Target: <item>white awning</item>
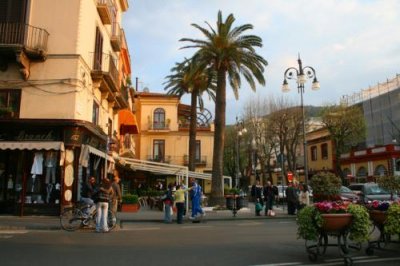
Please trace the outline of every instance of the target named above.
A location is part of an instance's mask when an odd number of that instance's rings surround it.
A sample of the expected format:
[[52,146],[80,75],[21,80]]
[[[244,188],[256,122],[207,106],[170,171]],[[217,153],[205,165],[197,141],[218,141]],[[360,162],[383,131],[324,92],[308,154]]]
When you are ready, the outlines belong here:
[[6,141],[0,141],[0,150],[8,150],[6,149],[15,150],[26,150],[24,149],[31,150],[59,150],[64,151],[64,144],[63,142],[53,141]]
[[[103,158],[106,158],[106,153],[95,148],[89,145],[86,145],[88,148],[89,153],[96,155]],[[107,155],[107,160],[111,162],[115,163],[114,158],[111,156]],[[83,144],[82,146],[84,146]]]

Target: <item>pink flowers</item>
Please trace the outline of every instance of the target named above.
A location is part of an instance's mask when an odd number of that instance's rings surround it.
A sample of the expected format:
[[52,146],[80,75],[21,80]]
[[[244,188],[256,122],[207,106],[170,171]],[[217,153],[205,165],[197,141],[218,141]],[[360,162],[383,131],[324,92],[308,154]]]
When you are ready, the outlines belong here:
[[343,202],[339,201],[324,201],[320,202],[314,203],[315,208],[321,213],[345,213],[347,212],[347,208],[350,203],[346,201]]

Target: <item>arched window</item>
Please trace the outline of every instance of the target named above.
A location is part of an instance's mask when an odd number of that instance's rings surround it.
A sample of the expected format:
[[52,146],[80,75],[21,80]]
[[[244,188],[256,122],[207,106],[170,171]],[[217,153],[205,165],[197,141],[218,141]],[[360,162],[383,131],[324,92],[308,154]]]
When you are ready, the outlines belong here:
[[377,176],[385,176],[387,173],[387,168],[386,170],[385,166],[381,165],[378,165],[375,169],[374,175]]
[[162,108],[158,108],[156,109],[155,109],[153,117],[154,117],[153,122],[153,128],[156,129],[161,129],[165,128],[165,110]]
[[360,167],[357,172],[357,177],[360,178],[366,178],[367,176],[367,171],[365,167]]

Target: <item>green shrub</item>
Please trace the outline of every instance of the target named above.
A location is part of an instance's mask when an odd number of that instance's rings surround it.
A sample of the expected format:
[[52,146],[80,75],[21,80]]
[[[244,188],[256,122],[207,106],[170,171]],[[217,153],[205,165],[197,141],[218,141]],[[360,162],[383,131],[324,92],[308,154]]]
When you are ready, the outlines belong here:
[[138,199],[139,199],[138,195],[128,193],[128,194],[123,195],[122,198],[122,203],[132,204],[136,204],[138,203]]

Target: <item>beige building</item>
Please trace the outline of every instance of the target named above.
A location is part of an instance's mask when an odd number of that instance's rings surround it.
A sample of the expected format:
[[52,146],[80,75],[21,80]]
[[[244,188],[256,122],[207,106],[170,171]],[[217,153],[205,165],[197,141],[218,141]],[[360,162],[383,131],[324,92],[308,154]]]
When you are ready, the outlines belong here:
[[[81,184],[91,175],[96,176],[98,180],[105,175],[106,169],[112,171],[113,159],[106,153],[109,146],[118,147],[121,126],[118,120],[120,110],[131,110],[129,103],[130,92],[126,81],[130,74],[129,54],[123,32],[120,26],[123,13],[128,9],[128,0],[0,0],[0,212],[20,214],[29,213],[56,213],[63,206],[80,199]],[[124,132],[128,134],[136,133],[138,129]]]
[[[190,106],[181,104],[178,96],[173,96],[159,93],[145,92],[139,92],[135,94],[134,105],[140,135],[135,135],[136,157],[137,159],[174,165],[188,166],[189,137],[189,126]],[[209,112],[198,113],[196,144],[196,172],[205,173],[210,173],[212,168],[213,141],[214,135],[214,127],[212,118]],[[158,181],[162,182],[166,185],[175,182],[175,176],[157,174],[152,177],[152,182]],[[130,173],[139,182],[147,182],[148,175],[144,175],[139,173]],[[205,180],[203,186],[206,193],[210,192],[210,181]]]

